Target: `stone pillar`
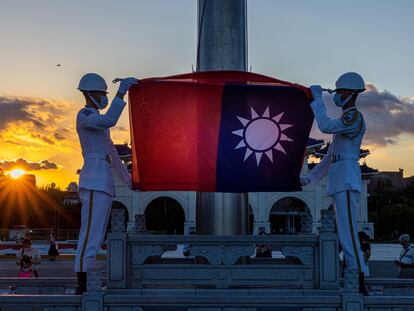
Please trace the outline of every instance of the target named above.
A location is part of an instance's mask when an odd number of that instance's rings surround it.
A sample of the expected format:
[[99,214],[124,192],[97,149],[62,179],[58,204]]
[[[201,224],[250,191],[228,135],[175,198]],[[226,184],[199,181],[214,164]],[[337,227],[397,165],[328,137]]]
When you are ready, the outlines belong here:
[[197,71],[226,70],[230,70],[247,71],[247,5],[246,0],[198,0],[198,29],[199,39],[197,66]]
[[339,267],[337,234],[335,232],[335,216],[332,210],[321,210],[321,228],[319,232],[319,279],[320,289],[339,289]]
[[192,230],[196,231],[196,226],[195,222],[185,222],[184,225],[184,235],[189,235],[189,232]]
[[[197,71],[230,70],[246,71],[247,67],[247,5],[246,0],[198,0],[198,30]],[[198,192],[197,197],[196,217],[197,229],[197,234],[204,235],[246,235],[248,230],[248,193],[212,193]]]
[[111,218],[111,225],[112,231],[108,234],[107,265],[107,288],[126,288],[127,282],[126,270],[127,258],[127,233],[125,230],[125,225],[126,217],[124,209],[112,209]]
[[302,215],[301,219],[301,223],[302,233],[304,233],[309,234],[313,232],[313,219],[310,211],[308,207],[307,209],[306,207],[305,214]]
[[364,311],[364,301],[362,295],[358,293],[359,287],[359,274],[357,269],[350,269],[346,268],[344,271],[344,293],[342,296],[342,311]]
[[82,296],[82,311],[103,311],[104,309],[103,299],[102,284],[101,271],[97,268],[90,268],[87,272],[87,291]]

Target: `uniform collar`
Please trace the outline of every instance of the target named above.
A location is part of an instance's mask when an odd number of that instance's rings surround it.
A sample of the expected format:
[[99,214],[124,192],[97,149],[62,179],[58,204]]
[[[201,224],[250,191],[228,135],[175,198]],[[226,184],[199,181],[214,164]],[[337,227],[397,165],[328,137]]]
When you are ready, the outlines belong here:
[[87,105],[85,105],[85,108],[89,108],[94,110],[98,112],[99,114],[99,110],[91,106]]

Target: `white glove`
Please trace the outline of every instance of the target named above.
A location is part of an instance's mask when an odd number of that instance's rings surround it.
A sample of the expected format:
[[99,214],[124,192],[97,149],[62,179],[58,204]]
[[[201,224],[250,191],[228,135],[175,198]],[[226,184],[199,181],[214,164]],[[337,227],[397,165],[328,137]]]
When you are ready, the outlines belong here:
[[308,186],[306,185],[310,184],[311,181],[309,177],[307,176],[301,176],[300,179],[301,186]]
[[314,99],[315,100],[322,97],[322,87],[319,85],[313,85],[311,86],[310,87],[310,88],[312,95]]
[[138,79],[137,79],[133,77],[129,77],[121,80],[120,85],[118,91],[120,94],[125,95],[129,89],[129,88],[138,83]]

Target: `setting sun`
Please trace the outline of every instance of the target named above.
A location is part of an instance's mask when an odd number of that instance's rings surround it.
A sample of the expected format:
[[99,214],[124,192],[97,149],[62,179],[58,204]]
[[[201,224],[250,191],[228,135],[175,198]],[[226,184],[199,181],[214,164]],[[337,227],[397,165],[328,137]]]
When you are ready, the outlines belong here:
[[20,169],[13,169],[13,170],[9,172],[10,177],[13,179],[17,179],[19,178],[26,173],[24,170]]

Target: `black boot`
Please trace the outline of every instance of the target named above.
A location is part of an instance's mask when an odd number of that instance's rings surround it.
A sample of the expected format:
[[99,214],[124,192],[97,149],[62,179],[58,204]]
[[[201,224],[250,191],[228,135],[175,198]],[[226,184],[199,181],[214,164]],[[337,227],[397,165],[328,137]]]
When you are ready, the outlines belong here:
[[78,282],[75,293],[77,295],[82,295],[85,291],[86,293],[87,285],[87,273],[85,272],[77,272],[77,278]]
[[365,296],[369,296],[369,293],[366,286],[365,285],[365,280],[364,273],[362,272],[360,273],[359,274],[359,293],[360,293]]

